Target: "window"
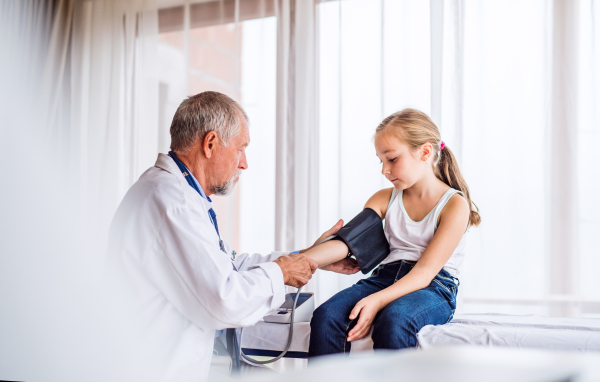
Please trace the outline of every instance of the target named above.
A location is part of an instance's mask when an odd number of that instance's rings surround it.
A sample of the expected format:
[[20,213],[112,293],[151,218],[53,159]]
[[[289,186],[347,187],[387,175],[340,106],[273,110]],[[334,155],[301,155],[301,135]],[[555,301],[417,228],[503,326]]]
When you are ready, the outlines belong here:
[[249,116],[251,143],[247,150],[248,168],[241,177],[238,185],[230,196],[213,196],[213,200],[222,236],[237,253],[246,252],[270,253],[274,247],[275,133],[276,26],[273,9],[263,2],[251,1],[240,2],[239,21],[235,22],[235,1],[211,1],[190,5],[188,10],[183,6],[159,10],[160,107],[159,150],[167,153],[170,141],[169,129],[172,117],[180,103],[187,96],[210,90],[224,93],[239,102]]

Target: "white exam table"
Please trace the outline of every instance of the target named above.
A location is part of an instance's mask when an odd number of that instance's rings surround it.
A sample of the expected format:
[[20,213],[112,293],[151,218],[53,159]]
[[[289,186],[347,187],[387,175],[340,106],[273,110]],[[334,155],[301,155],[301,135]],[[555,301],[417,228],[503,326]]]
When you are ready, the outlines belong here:
[[[586,352],[600,352],[600,319],[586,318],[556,318],[531,315],[523,316],[495,314],[457,314],[449,324],[435,326],[431,325],[426,326],[417,334],[419,347],[425,349],[433,347],[470,345],[475,346],[523,348]],[[289,325],[260,322],[256,325],[243,330],[241,344],[245,354],[259,356],[276,356],[286,347]],[[294,337],[286,358],[306,358],[309,344],[310,330],[310,323],[297,323],[294,327]],[[373,344],[370,336],[352,343],[351,355],[372,350]]]

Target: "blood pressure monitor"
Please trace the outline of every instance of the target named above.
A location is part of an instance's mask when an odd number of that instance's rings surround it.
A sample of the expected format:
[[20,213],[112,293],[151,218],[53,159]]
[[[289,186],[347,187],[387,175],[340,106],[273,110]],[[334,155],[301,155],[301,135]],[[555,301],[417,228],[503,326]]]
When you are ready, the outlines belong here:
[[[300,293],[296,305],[294,317],[294,322],[310,322],[315,307],[313,293]],[[288,293],[284,302],[276,311],[269,315],[264,317],[265,322],[286,324],[290,323],[291,314],[295,297],[296,299],[296,293]]]

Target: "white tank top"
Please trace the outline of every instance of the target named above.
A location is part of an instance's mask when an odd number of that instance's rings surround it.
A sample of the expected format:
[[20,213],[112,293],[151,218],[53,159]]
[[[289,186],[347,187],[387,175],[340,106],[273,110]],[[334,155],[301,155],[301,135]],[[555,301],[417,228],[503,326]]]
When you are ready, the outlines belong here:
[[[394,188],[385,217],[385,234],[390,245],[390,254],[380,264],[384,264],[400,260],[418,261],[432,239],[437,228],[437,223],[439,215],[446,204],[454,194],[461,192],[451,188],[443,195],[436,205],[421,221],[417,222],[413,221],[408,215],[404,207],[402,199],[403,191],[398,191]],[[466,237],[466,232],[464,233],[457,247],[443,268],[453,276],[458,278],[463,259],[465,255]]]

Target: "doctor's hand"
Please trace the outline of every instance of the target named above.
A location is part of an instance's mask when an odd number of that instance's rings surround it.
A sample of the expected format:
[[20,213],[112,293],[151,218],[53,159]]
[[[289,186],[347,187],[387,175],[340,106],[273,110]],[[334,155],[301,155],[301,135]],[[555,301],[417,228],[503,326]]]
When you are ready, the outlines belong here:
[[298,288],[304,286],[311,278],[318,267],[318,263],[314,260],[302,254],[291,254],[282,256],[273,261],[278,264],[282,271],[284,280],[284,284]]
[[357,273],[360,269],[357,260],[353,258],[345,258],[334,263],[321,267],[320,269],[324,270],[348,275]]

